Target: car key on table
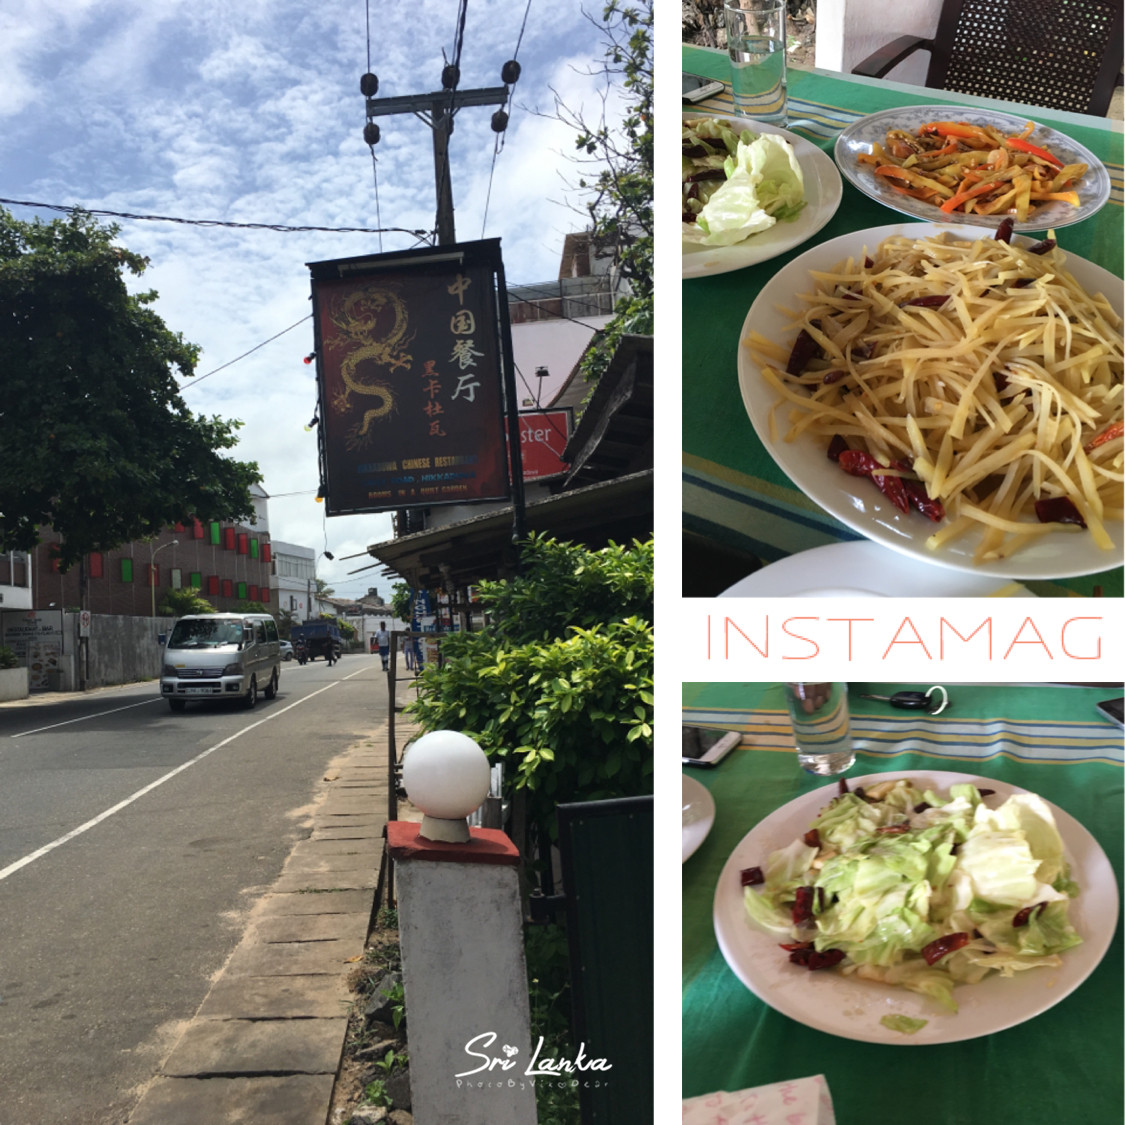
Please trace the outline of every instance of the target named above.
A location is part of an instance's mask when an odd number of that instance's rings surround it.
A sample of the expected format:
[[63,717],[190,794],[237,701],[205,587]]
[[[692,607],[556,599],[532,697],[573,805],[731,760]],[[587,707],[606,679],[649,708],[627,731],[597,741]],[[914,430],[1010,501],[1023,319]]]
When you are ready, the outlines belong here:
[[[934,716],[942,712],[949,704],[949,697],[944,687],[937,684],[925,692],[915,691],[899,691],[890,696],[869,694],[861,694],[860,698],[887,702],[893,707],[904,709],[924,710]],[[930,698],[935,692],[940,693],[940,702]]]

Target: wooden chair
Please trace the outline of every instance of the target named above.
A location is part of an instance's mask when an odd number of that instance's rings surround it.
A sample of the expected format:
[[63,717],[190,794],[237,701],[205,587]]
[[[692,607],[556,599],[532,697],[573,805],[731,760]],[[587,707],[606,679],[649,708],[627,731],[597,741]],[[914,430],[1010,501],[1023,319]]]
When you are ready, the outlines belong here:
[[1122,0],[944,0],[936,33],[931,39],[902,35],[861,61],[851,73],[880,78],[917,49],[931,52],[925,86],[1005,101],[1102,116],[1106,116],[1115,85],[1120,82],[1123,52]]

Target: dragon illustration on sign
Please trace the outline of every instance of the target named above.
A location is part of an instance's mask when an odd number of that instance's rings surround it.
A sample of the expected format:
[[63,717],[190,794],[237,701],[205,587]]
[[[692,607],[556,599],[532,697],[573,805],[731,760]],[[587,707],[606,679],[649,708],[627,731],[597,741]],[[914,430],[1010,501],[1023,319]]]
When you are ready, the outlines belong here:
[[360,420],[349,429],[346,444],[349,449],[360,448],[373,440],[373,424],[389,416],[396,407],[394,390],[380,369],[385,367],[388,374],[400,369],[409,370],[413,359],[406,351],[415,335],[408,331],[408,313],[405,303],[394,289],[373,284],[331,297],[327,313],[340,332],[327,344],[331,350],[345,349],[340,365],[340,375],[344,386],[333,395],[331,406],[337,413],[346,414],[353,408],[352,396],[375,397],[377,403],[364,411]]

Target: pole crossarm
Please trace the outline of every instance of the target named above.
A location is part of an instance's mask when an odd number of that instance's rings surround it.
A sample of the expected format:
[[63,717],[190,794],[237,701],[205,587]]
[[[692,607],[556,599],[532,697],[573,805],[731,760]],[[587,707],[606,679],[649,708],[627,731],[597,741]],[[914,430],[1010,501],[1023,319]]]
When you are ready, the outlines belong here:
[[[384,98],[367,98],[366,103],[366,114],[368,118],[409,112],[414,113],[437,106],[443,108],[450,103],[451,91],[443,90],[427,94],[407,95]],[[454,112],[461,107],[506,104],[509,92],[506,86],[471,90],[454,90],[452,94]]]

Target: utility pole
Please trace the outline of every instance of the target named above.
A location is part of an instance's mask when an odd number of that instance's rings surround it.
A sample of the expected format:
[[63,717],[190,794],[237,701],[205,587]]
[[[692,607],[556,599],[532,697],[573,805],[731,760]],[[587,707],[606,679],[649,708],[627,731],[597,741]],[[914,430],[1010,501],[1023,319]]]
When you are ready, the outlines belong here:
[[[364,74],[361,79],[361,91],[366,98],[366,114],[368,122],[364,130],[365,141],[372,146],[378,142],[380,135],[379,127],[373,122],[375,117],[411,112],[429,126],[432,132],[437,204],[437,233],[439,246],[455,244],[454,216],[448,152],[454,117],[459,109],[471,106],[504,105],[510,96],[508,86],[466,90],[457,89],[458,68],[447,64],[442,73],[443,90],[430,93],[377,99],[378,79],[373,73]],[[501,75],[505,83],[513,84],[519,77],[520,65],[511,59],[502,69]],[[501,108],[492,115],[492,127],[495,132],[503,132],[507,124],[507,115]]]

